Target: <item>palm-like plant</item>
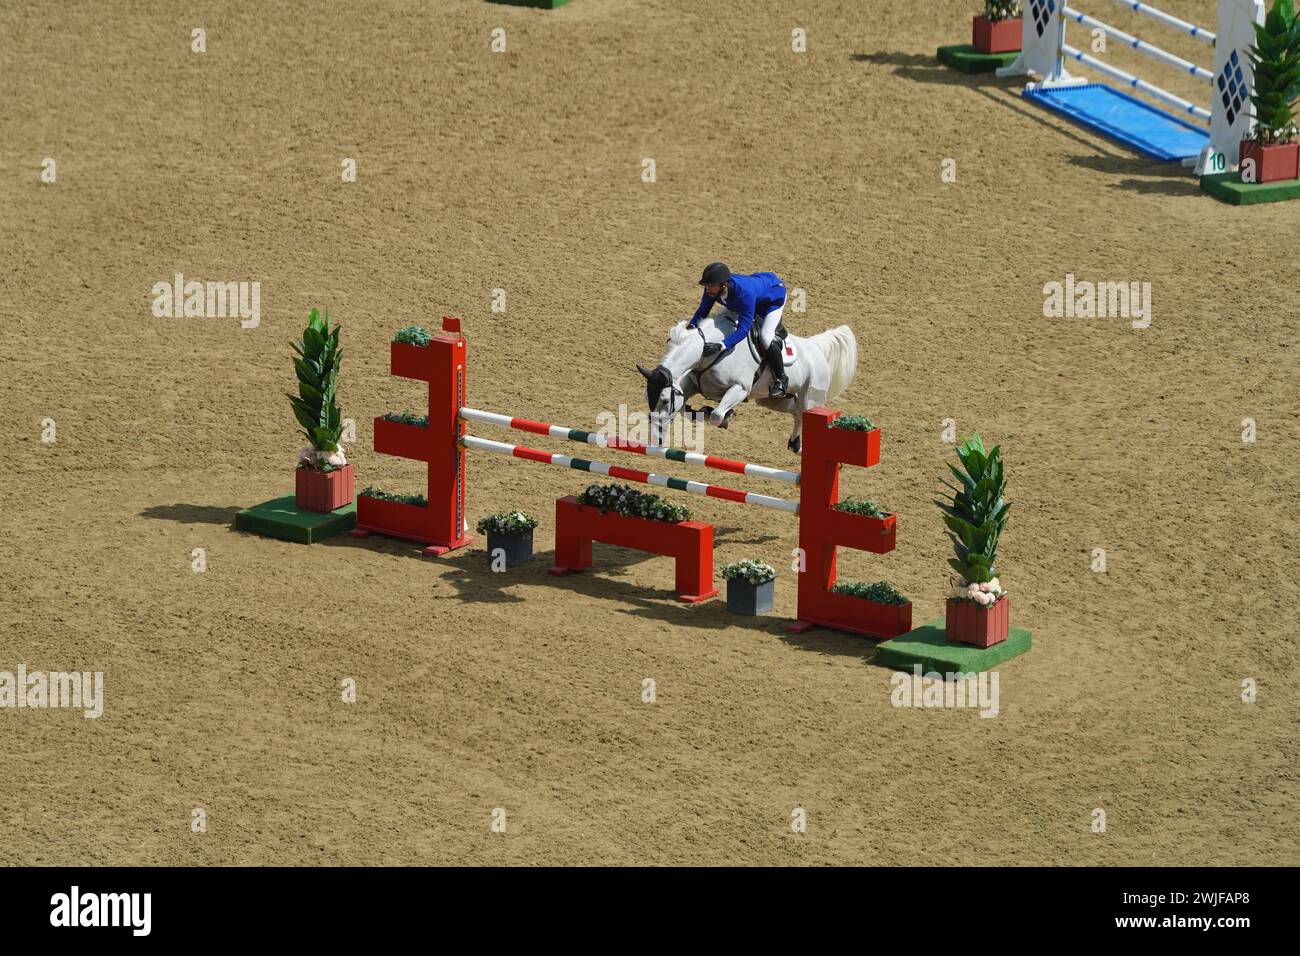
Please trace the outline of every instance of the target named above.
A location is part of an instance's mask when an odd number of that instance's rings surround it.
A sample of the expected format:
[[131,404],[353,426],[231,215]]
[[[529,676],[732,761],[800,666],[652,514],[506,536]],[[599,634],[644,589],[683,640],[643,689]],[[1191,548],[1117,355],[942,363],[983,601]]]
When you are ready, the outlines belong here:
[[1289,142],[1294,132],[1295,119],[1293,106],[1300,93],[1300,23],[1295,14],[1293,0],[1276,0],[1263,25],[1253,24],[1257,41],[1246,53],[1253,66],[1253,87],[1250,97],[1256,112],[1255,138],[1262,146]]
[[295,416],[316,453],[315,465],[321,467],[329,455],[339,451],[338,443],[342,433],[341,410],[336,400],[338,375],[343,353],[339,343],[340,326],[329,329],[329,313],[322,318],[317,309],[312,308],[301,342],[291,344],[298,357],[293,358],[298,380],[298,395],[289,395]]
[[1006,524],[1010,504],[1003,501],[1005,482],[999,446],[986,453],[979,434],[957,444],[956,452],[962,464],[961,470],[949,463],[950,470],[961,486],[940,480],[953,494],[951,502],[936,499],[936,503],[944,513],[944,521],[954,546],[956,557],[947,563],[962,576],[965,584],[977,584],[994,580],[997,575],[995,565],[998,540]]

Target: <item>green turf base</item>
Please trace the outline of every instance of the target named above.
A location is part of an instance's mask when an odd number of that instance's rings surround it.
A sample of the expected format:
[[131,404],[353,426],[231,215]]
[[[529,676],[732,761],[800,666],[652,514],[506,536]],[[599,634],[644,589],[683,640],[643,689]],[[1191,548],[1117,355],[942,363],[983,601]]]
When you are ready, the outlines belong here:
[[936,621],[878,645],[871,663],[899,670],[911,672],[915,664],[921,664],[923,672],[982,672],[1031,649],[1031,631],[1012,627],[1007,640],[988,648],[979,648],[963,644],[949,643],[946,638],[944,621]]
[[302,510],[295,506],[295,495],[287,495],[240,511],[236,516],[235,525],[237,529],[279,539],[309,544],[319,542],[353,528],[356,523],[356,501],[331,513]]
[[566,4],[570,0],[491,0],[491,2],[515,5],[553,9]]
[[1006,53],[988,54],[978,52],[972,44],[964,44],[939,47],[937,55],[940,62],[952,68],[968,74],[987,73],[993,72],[997,69],[1012,65],[1019,55],[1019,51]]
[[1300,180],[1286,180],[1261,184],[1257,183],[1242,183],[1237,172],[1228,172],[1202,176],[1200,180],[1201,189],[1220,200],[1235,205],[1246,205],[1275,202],[1300,198]]

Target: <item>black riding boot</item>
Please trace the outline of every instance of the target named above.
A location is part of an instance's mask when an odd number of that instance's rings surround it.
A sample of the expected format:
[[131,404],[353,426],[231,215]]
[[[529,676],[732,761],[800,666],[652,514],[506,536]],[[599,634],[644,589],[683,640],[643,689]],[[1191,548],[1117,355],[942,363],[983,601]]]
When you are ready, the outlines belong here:
[[775,336],[766,351],[766,357],[773,380],[769,390],[769,397],[773,399],[787,397],[788,380],[784,370],[783,348],[784,342]]

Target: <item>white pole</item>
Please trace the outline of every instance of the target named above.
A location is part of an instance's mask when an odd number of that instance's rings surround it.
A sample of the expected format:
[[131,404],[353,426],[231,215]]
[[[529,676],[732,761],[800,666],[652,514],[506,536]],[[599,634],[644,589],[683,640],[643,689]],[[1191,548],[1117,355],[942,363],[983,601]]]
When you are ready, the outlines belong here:
[[1120,5],[1128,9],[1186,33],[1196,39],[1213,46],[1216,42],[1216,34],[1187,21],[1182,20],[1153,7],[1135,0],[1114,0]]
[[1214,75],[1211,71],[1124,32],[1090,16],[1066,6],[1062,8],[1062,14],[1084,25],[1100,30],[1134,49],[1168,65],[1178,68],[1206,82],[1212,82]]

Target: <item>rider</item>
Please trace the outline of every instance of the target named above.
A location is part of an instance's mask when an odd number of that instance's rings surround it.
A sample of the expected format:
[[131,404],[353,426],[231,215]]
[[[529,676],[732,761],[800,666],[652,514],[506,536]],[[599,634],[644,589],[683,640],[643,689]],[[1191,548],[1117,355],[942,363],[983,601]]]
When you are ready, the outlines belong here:
[[722,262],[714,262],[705,267],[699,285],[705,287],[701,303],[687,326],[692,327],[709,314],[714,304],[720,301],[724,307],[738,314],[736,329],[720,344],[711,342],[705,346],[705,356],[732,348],[748,336],[756,318],[760,321],[760,338],[773,378],[768,397],[778,398],[787,397],[788,380],[785,373],[781,341],[775,337],[786,300],[786,291],[778,276],[770,272],[759,272],[751,275],[733,274]]

